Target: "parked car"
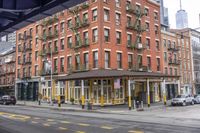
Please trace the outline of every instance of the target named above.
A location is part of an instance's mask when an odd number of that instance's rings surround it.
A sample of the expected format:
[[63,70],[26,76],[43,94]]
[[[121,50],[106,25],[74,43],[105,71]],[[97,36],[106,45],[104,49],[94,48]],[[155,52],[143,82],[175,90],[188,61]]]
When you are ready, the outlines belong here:
[[13,96],[5,95],[1,97],[0,100],[0,104],[7,105],[13,104],[14,106],[16,103],[16,98]]
[[175,98],[173,98],[171,104],[172,106],[179,105],[185,106],[189,104],[192,105],[194,104],[194,97],[190,95],[179,95]]
[[194,97],[194,103],[199,104],[200,102],[200,94],[196,95]]

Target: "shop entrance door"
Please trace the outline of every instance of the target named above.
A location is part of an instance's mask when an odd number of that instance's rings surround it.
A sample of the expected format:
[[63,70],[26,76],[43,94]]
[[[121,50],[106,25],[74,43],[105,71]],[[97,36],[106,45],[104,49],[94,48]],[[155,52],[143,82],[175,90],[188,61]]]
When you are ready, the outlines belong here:
[[100,86],[93,86],[93,103],[95,104],[99,104],[100,102],[101,93],[101,89]]

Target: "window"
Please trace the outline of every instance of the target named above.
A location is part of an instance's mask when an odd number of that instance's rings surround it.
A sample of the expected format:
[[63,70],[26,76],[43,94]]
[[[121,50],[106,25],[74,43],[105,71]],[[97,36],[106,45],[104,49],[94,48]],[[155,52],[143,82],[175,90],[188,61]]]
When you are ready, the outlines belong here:
[[105,51],[105,68],[110,68],[110,51]]
[[93,54],[93,68],[98,68],[98,51],[94,51]]
[[160,51],[159,41],[157,39],[156,41],[156,50],[159,51]]
[[58,25],[54,25],[54,32],[58,33]]
[[116,25],[120,25],[121,23],[121,14],[117,13],[116,14]]
[[17,69],[17,78],[20,78],[20,69]]
[[151,70],[151,57],[147,57],[147,64],[148,70]]
[[158,35],[159,31],[158,27],[159,26],[155,25],[155,34]]
[[69,19],[67,22],[67,26],[68,28],[72,28],[73,24],[72,23],[72,19]]
[[73,57],[69,56],[67,58],[67,65],[68,69],[71,69],[72,67],[72,58]]
[[165,68],[165,74],[167,75],[168,74],[168,70],[166,66]]
[[89,57],[88,53],[84,53],[84,69],[88,70],[89,68]]
[[35,61],[38,61],[38,51],[35,51]]
[[166,39],[163,39],[163,44],[165,48],[166,46]]
[[154,12],[154,19],[157,20],[158,20],[158,13],[156,12]]
[[76,55],[75,58],[75,68],[76,70],[80,70],[80,55]]
[[122,69],[122,53],[117,53],[117,65],[118,69]]
[[92,10],[92,21],[97,21],[97,9],[93,9],[95,10]]
[[84,23],[88,23],[88,13],[84,13],[83,16],[83,21]]
[[164,61],[167,62],[167,52],[164,52]]
[[109,10],[105,9],[104,10],[104,21],[109,21],[110,19],[110,17]]
[[117,30],[116,35],[116,40],[117,44],[121,44],[121,32],[118,32]]
[[54,59],[54,73],[57,73],[58,71],[58,59]]
[[150,31],[149,24],[148,22],[145,22],[146,27],[145,27],[147,32],[149,32]]
[[172,68],[170,68],[170,75],[173,75]]
[[110,33],[109,29],[104,29],[104,38],[105,42],[109,42],[110,40]]
[[38,65],[36,65],[35,68],[35,76],[38,76]]
[[138,55],[137,62],[138,60],[138,67],[141,68],[142,68],[143,65],[142,64],[143,60],[142,62],[142,55]]
[[64,50],[64,39],[61,39],[60,42],[61,47],[59,48],[62,50]]
[[174,68],[174,75],[177,76],[178,75],[177,68]]
[[127,24],[128,28],[130,26],[132,26],[131,19],[131,17],[127,16]]
[[97,42],[98,40],[98,30],[97,29],[93,29],[92,31],[93,35],[93,42]]
[[149,9],[147,8],[145,8],[144,11],[145,16],[149,16]]
[[88,32],[88,31],[84,32],[83,33],[83,37],[84,45],[89,45]]
[[132,44],[132,35],[131,34],[127,34],[127,46],[131,46]]
[[58,52],[58,41],[56,39],[54,42],[54,52]]
[[63,22],[62,21],[61,26],[60,28],[62,29],[60,29],[63,34],[64,32],[64,27],[65,23]]
[[39,25],[37,25],[36,28],[36,34],[40,33],[39,32]]
[[150,39],[148,38],[146,38],[146,48],[149,49],[150,49]]
[[132,54],[128,54],[128,68],[131,69],[133,68],[133,55]]
[[67,38],[68,48],[72,48],[72,37],[69,37]]
[[35,39],[36,47],[37,49],[38,47],[38,38]]
[[172,41],[168,40],[168,48],[171,48],[171,42]]
[[160,71],[160,58],[157,58],[157,71]]
[[64,72],[64,58],[60,58],[60,72]]
[[80,36],[78,32],[75,36],[75,46],[80,46],[81,44]]
[[116,7],[120,7],[121,5],[121,4],[120,0],[115,0],[116,3]]

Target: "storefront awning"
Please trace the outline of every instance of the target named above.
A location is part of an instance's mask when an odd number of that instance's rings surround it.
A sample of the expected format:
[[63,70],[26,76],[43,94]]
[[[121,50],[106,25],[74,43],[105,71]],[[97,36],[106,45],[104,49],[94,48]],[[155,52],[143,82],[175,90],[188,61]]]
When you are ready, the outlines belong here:
[[60,76],[54,77],[54,79],[59,81],[66,80],[77,80],[84,79],[101,78],[110,78],[125,77],[142,78],[179,78],[179,76],[175,76],[167,75],[159,73],[151,72],[139,72],[124,70],[115,70],[103,69],[99,69],[97,70],[93,70],[82,72],[73,73],[65,76]]

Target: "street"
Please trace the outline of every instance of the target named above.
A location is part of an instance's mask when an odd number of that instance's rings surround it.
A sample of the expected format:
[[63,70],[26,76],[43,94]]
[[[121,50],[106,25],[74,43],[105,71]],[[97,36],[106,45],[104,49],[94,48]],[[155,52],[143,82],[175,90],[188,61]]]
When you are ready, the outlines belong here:
[[[139,115],[134,117],[126,115],[114,114],[99,113],[87,112],[65,111],[53,110],[46,108],[38,108],[22,106],[4,106],[0,105],[0,133],[59,133],[167,133],[171,132],[176,133],[199,133],[200,129],[199,127],[194,127],[182,124],[182,126],[171,123],[171,125],[167,124],[154,123],[154,120],[151,118],[152,122],[138,122],[141,120],[136,119],[137,117],[142,119],[147,116],[147,114],[143,116]],[[195,106],[193,107],[197,108],[200,106]]]

